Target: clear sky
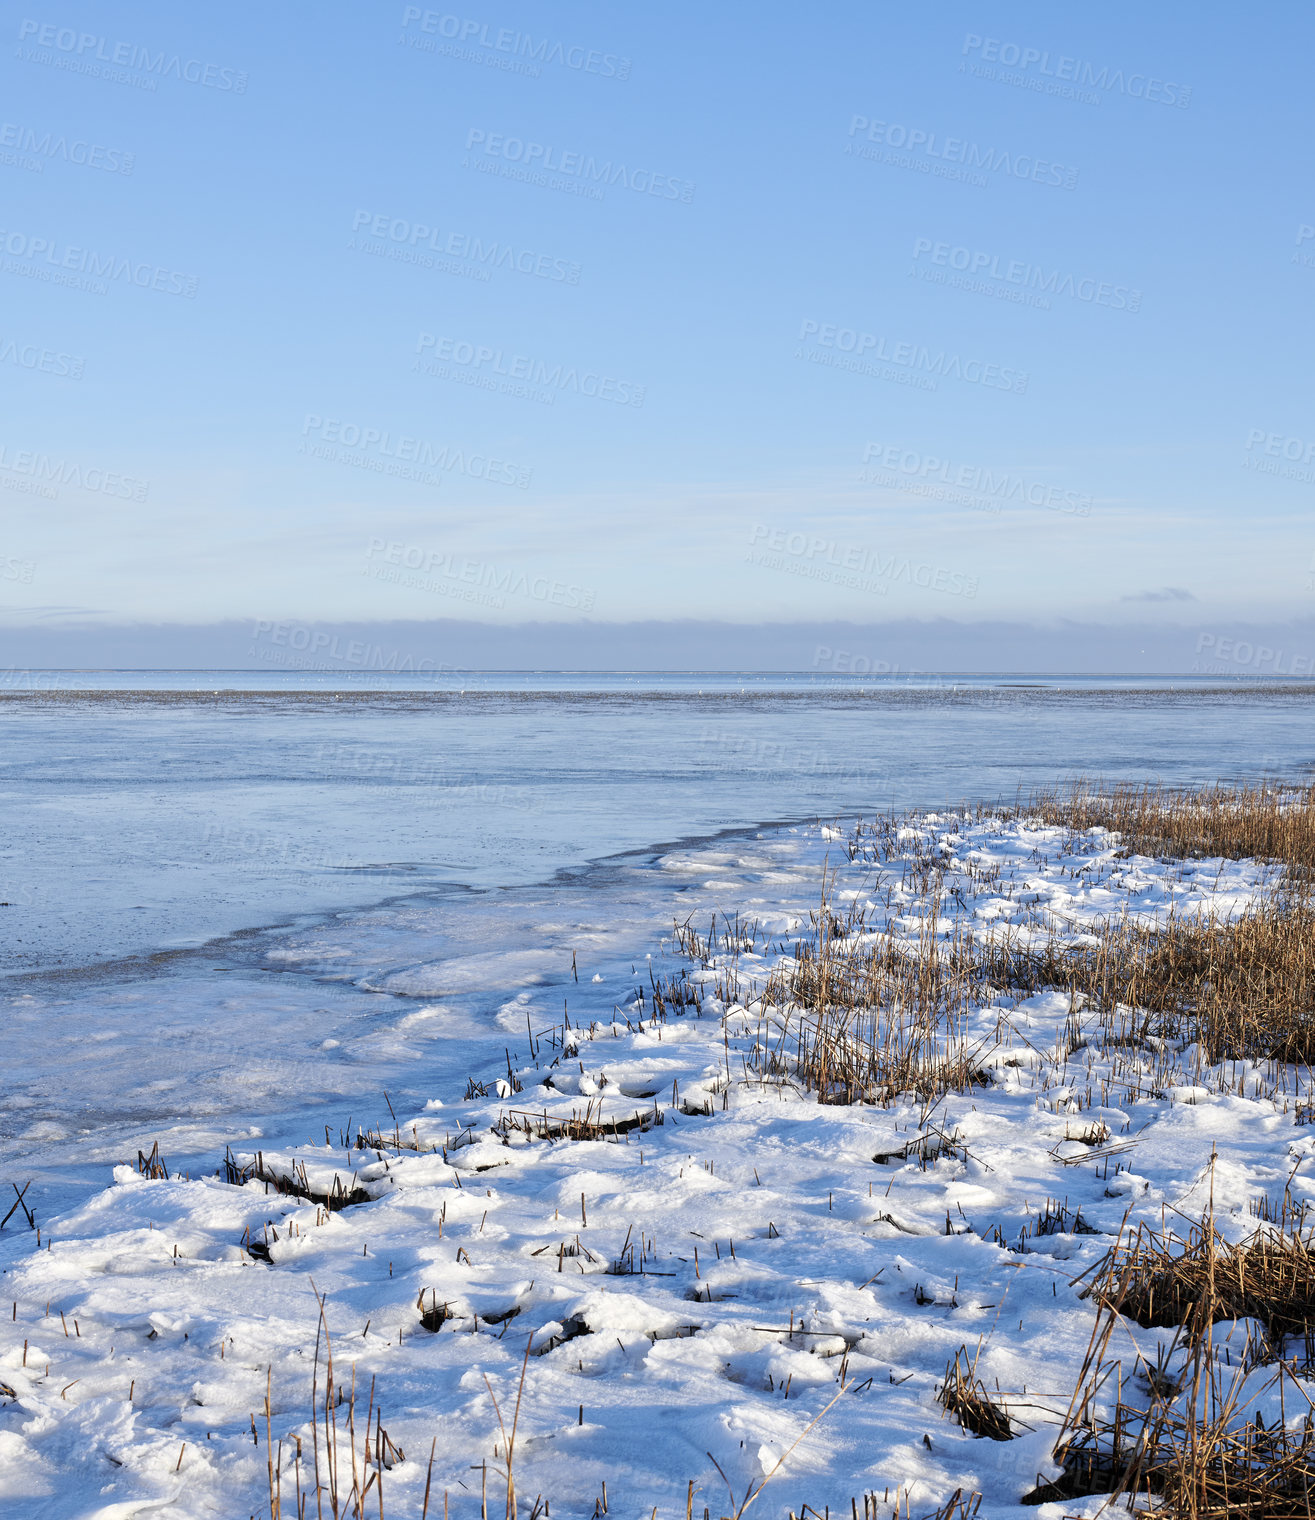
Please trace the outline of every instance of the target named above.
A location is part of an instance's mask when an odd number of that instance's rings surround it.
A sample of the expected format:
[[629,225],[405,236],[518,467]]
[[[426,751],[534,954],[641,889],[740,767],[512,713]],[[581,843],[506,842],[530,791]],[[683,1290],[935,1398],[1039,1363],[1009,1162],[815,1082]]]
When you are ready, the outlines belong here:
[[213,7],[22,0],[8,11],[2,106],[0,596],[7,625],[262,620],[722,618],[744,623],[925,618],[1155,622],[1308,616],[1315,582],[1315,437],[1310,363],[1315,227],[1309,68],[1315,24],[1308,6],[947,4],[602,6],[509,0]]

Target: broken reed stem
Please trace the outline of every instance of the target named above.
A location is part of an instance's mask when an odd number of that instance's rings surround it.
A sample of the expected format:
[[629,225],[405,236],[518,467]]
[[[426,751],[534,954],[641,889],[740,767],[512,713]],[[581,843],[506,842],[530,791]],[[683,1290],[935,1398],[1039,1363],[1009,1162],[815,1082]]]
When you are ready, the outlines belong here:
[[944,1380],[936,1399],[954,1418],[973,1435],[999,1441],[1011,1440],[1014,1434],[1007,1414],[1001,1406],[990,1398],[983,1384],[976,1378],[974,1365],[967,1363],[966,1347],[960,1347],[952,1364],[947,1367]]

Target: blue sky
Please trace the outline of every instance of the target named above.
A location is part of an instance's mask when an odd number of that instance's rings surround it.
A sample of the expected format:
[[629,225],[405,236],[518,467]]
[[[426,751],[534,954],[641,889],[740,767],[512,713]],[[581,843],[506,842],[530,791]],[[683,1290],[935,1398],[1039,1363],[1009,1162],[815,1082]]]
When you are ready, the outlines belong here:
[[1263,26],[1232,6],[1112,4],[1084,14],[1035,5],[764,7],[384,4],[201,10],[162,4],[38,5],[8,11],[2,116],[0,596],[7,626],[254,619],[875,621],[914,618],[1189,622],[1309,616],[1315,579],[1315,429],[1309,375],[1315,236],[1308,69],[1313,22],[1303,6],[1270,7]]

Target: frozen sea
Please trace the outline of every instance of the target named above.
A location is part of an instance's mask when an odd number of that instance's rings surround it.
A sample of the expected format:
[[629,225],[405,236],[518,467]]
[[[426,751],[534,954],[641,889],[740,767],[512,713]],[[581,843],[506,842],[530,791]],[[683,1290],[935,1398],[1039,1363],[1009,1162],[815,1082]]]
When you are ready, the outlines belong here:
[[790,865],[801,826],[901,806],[991,800],[1076,775],[1185,783],[1266,775],[1308,780],[1315,757],[1315,685],[1082,677],[886,679],[761,675],[457,675],[425,680],[240,672],[28,672],[0,687],[5,1101],[0,1107],[0,1185],[33,1179],[30,1197],[47,1210],[106,1180],[107,1167],[156,1141],[175,1164],[211,1167],[226,1143],[300,1141],[355,1114],[376,1118],[385,1090],[400,1112],[455,1097],[507,1038],[496,1011],[526,987],[546,1006],[572,986],[571,948],[587,941],[611,965],[643,954],[675,917],[805,887]]

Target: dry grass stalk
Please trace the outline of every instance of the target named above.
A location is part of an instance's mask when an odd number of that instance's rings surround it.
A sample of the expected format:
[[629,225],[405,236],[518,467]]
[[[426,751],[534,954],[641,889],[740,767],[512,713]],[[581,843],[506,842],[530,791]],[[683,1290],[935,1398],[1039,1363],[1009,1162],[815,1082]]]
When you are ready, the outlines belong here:
[[0,1222],[0,1229],[2,1229],[15,1212],[21,1208],[30,1229],[35,1229],[35,1218],[34,1214],[25,1201],[25,1196],[31,1184],[31,1178],[20,1190],[16,1182],[10,1184],[16,1196],[16,1200]]
[[[1280,884],[1255,911],[1227,919],[1174,915],[1152,930],[1122,921],[1096,926],[1093,945],[1077,949],[1059,930],[1018,929],[1006,937],[976,938],[959,917],[946,926],[945,850],[909,835],[905,821],[893,815],[859,831],[850,854],[902,862],[898,896],[920,913],[917,942],[867,932],[859,909],[840,919],[825,896],[809,927],[755,997],[783,1018],[755,1053],[762,1079],[794,1081],[826,1102],[891,1101],[902,1095],[930,1100],[982,1081],[977,1049],[962,1038],[966,1020],[987,986],[1028,994],[1058,987],[1102,1010],[1109,1033],[1135,1044],[1154,1032],[1195,1035],[1209,1062],[1244,1058],[1315,1064],[1315,792],[1265,785],[1172,792],[1145,785],[1098,790],[1081,784],[1038,794],[1008,813],[1079,832],[1098,826],[1119,831],[1125,849],[1176,855],[1270,859],[1284,869]],[[739,1002],[739,954],[758,947],[759,926],[726,919],[702,934],[688,924],[675,926],[679,948],[706,967],[716,964],[719,997]],[[967,866],[978,885],[991,885],[1000,868]]]
[[942,1386],[937,1395],[937,1400],[962,1426],[976,1436],[998,1441],[1009,1441],[1015,1436],[1004,1408],[990,1397],[981,1381],[976,1377],[975,1362],[969,1363],[965,1347],[960,1347],[952,1364],[948,1365]]
[[150,1180],[169,1180],[169,1169],[160,1155],[158,1140],[153,1143],[151,1153],[144,1153],[139,1149],[137,1157],[137,1169],[140,1174]]
[[1056,987],[1083,996],[1107,1012],[1120,1007],[1142,1011],[1137,1022],[1125,1015],[1125,1035],[1144,1038],[1150,1031],[1195,1033],[1209,1061],[1255,1059],[1306,1065],[1315,1063],[1315,906],[1305,885],[1279,892],[1254,911],[1230,920],[1171,916],[1156,930],[1126,925],[1105,925],[1096,949],[1074,951],[1054,936],[1040,948],[1021,949],[1009,942],[979,947],[977,962],[982,977],[993,986],[1029,993]]
[[847,1390],[847,1384],[842,1380],[839,1390],[817,1415],[808,1423],[762,1478],[747,1485],[743,1497],[737,1502],[734,1490],[723,1469],[711,1452],[706,1453],[726,1484],[730,1499],[732,1514],[727,1520],[740,1520],[755,1503],[769,1483],[781,1472],[789,1458],[803,1440],[845,1394]]
[[417,1300],[417,1309],[421,1326],[430,1333],[437,1333],[446,1322],[453,1317],[448,1302],[438,1303],[435,1290],[430,1289],[430,1303],[427,1309],[424,1303],[424,1289],[422,1288]]
[[355,1150],[371,1149],[378,1153],[389,1152],[397,1153],[410,1152],[422,1154],[438,1152],[441,1148],[437,1143],[427,1144],[419,1140],[417,1127],[413,1125],[409,1134],[395,1124],[392,1132],[385,1131],[379,1126],[362,1130],[358,1127],[354,1142]]
[[962,1489],[956,1489],[949,1499],[935,1510],[920,1518],[920,1520],[974,1520],[980,1509],[982,1493],[974,1491],[966,1495]]
[[257,1152],[254,1163],[246,1172],[246,1176],[262,1182],[276,1193],[302,1199],[334,1212],[370,1201],[370,1195],[354,1178],[348,1187],[336,1173],[329,1189],[316,1189],[310,1184],[304,1164],[294,1160],[288,1172],[281,1172],[266,1163],[263,1153]]
[[1226,1371],[1210,1352],[1209,1336],[1195,1351],[1181,1390],[1152,1381],[1149,1409],[1125,1401],[1120,1383],[1113,1412],[1098,1414],[1095,1395],[1110,1383],[1113,1368],[1093,1362],[1083,1372],[1089,1379],[1078,1408],[1055,1451],[1065,1470],[1056,1482],[1041,1484],[1022,1500],[1029,1505],[1100,1493],[1126,1498],[1133,1513],[1158,1516],[1162,1520],[1243,1520],[1307,1520],[1315,1510],[1315,1433],[1309,1413],[1295,1427],[1282,1418],[1267,1426],[1254,1401],[1277,1387],[1300,1409],[1311,1405],[1287,1366],[1279,1366],[1263,1387],[1249,1386],[1245,1368]]
[[1095,826],[1116,830],[1125,851],[1185,858],[1267,859],[1282,869],[1272,891],[1257,909],[1229,918],[1171,915],[1154,930],[1126,924],[1102,925],[1095,948],[1074,951],[1053,933],[1039,946],[1012,941],[978,947],[979,974],[994,986],[1031,993],[1047,988],[1067,988],[1109,1011],[1119,1005],[1144,1011],[1142,1036],[1154,1025],[1173,1033],[1187,1027],[1200,1038],[1207,1060],[1248,1059],[1315,1064],[1315,790],[1261,784],[1174,792],[1148,786],[1123,786],[1099,792],[1082,785],[1037,794],[1011,814],[1080,832]]
[[569,1117],[550,1116],[545,1111],[538,1114],[528,1110],[508,1110],[493,1128],[500,1136],[517,1129],[531,1139],[586,1141],[614,1141],[633,1131],[644,1131],[664,1122],[664,1117],[656,1102],[651,1110],[642,1110],[622,1118],[602,1119],[600,1099],[596,1117],[594,1101],[587,1103],[583,1116],[573,1109]]
[[501,1410],[487,1375],[483,1374],[486,1387],[493,1405],[502,1439],[505,1486],[505,1520],[516,1520],[515,1460],[515,1444],[529,1358],[533,1344],[533,1332],[527,1340],[518,1386],[512,1425],[510,1433],[506,1430]]
[[[367,1514],[383,1513],[384,1474],[406,1459],[403,1450],[390,1439],[375,1401],[375,1382],[371,1380],[359,1453],[357,1428],[358,1398],[354,1365],[349,1387],[343,1387],[335,1379],[332,1345],[321,1297],[311,1392],[312,1459],[309,1471],[303,1472],[302,1437],[293,1434],[288,1514],[301,1520],[310,1514],[340,1520],[367,1520]],[[270,1520],[283,1520],[284,1440],[273,1441],[272,1372],[268,1379],[263,1411],[266,1429]]]

